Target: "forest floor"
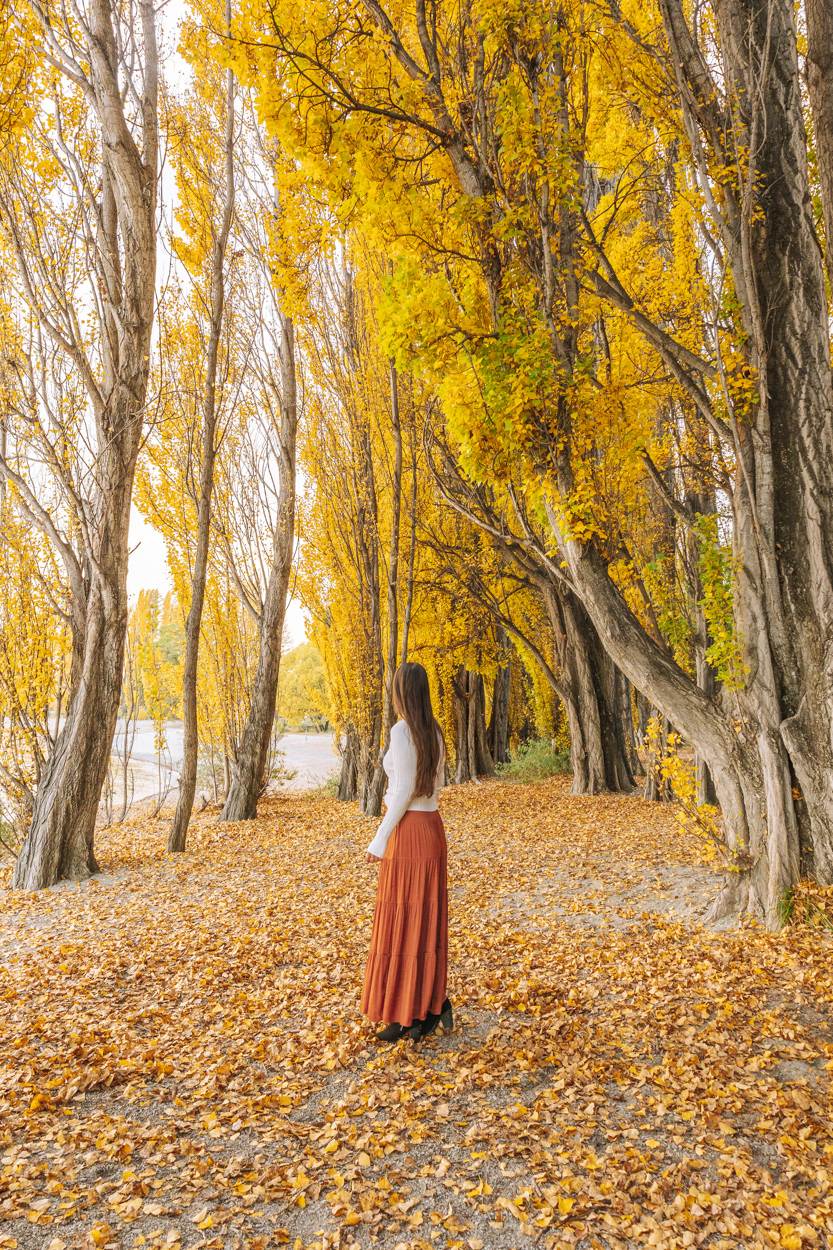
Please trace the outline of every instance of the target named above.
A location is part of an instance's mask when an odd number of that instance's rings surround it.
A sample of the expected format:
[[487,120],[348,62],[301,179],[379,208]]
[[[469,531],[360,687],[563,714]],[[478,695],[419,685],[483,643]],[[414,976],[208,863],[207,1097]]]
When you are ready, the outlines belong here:
[[449,838],[451,979],[457,1026],[450,1036],[380,1049],[357,1008],[373,909],[376,871],[363,860],[372,825],[332,799],[290,796],[265,803],[257,822],[223,826],[208,812],[195,819],[184,856],[164,854],[165,821],[143,821],[101,833],[101,877],[32,896],[0,890],[0,1250],[90,1247],[335,1248],[509,1250],[530,1247],[833,1247],[833,945],[829,933],[801,924],[773,936],[754,927],[716,933],[697,920],[716,882],[669,808],[632,798],[573,798],[558,779],[528,786],[499,782],[448,789],[442,803]]

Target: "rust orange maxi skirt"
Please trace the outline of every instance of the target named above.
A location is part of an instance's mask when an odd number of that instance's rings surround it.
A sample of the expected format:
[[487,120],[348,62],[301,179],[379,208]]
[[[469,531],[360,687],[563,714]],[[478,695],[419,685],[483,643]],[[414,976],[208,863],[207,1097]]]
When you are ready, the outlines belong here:
[[371,1020],[408,1026],[415,1020],[424,1019],[428,1012],[439,1013],[446,995],[448,932],[447,923],[447,856],[445,832],[439,812],[408,811],[393,831],[380,864],[373,927],[362,997],[362,1010]]

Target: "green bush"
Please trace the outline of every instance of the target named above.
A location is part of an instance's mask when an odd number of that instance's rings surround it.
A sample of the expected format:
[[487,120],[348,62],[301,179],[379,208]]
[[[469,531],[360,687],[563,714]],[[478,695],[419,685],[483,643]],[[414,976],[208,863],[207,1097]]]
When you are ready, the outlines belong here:
[[315,797],[322,798],[336,798],[338,794],[339,784],[339,777],[337,773],[318,786],[313,788],[311,792]]
[[508,780],[523,782],[539,780],[555,775],[570,772],[570,757],[569,750],[556,750],[551,739],[533,739],[520,745],[508,763],[499,765],[497,771],[499,776]]

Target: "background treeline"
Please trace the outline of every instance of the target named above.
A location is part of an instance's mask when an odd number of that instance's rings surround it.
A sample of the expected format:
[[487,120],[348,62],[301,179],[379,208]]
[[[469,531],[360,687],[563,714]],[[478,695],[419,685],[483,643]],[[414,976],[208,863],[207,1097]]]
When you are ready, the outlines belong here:
[[692,13],[677,0],[644,3],[322,0],[246,5],[193,0],[178,36],[188,74],[163,74],[154,0],[90,0],[86,8],[3,7],[0,336],[0,520],[4,534],[2,768],[27,830],[14,881],[29,887],[95,870],[94,827],[122,695],[127,628],[128,520],[132,501],[164,535],[183,634],[180,692],[185,754],[169,848],[184,846],[202,748],[222,743],[225,819],[251,817],[271,773],[286,597],[292,587],[307,608],[343,753],[339,793],[375,813],[384,787],[379,758],[391,723],[390,675],[406,655],[427,665],[459,781],[488,771],[534,734],[567,738],[575,793],[671,787],[728,870],[719,910],[757,913],[776,926],[799,875],[833,881],[833,406],[829,305],[833,211],[833,1],[712,0]]

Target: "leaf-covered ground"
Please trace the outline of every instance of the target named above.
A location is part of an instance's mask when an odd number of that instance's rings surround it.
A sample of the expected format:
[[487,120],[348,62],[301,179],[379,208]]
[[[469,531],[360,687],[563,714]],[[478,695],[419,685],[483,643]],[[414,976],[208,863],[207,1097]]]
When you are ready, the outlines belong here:
[[833,1247],[833,948],[826,934],[800,927],[782,934],[707,931],[691,918],[711,883],[667,808],[631,799],[573,799],[560,780],[527,786],[498,783],[447,790],[442,803],[451,847],[451,984],[458,1024],[451,1036],[379,1050],[357,1008],[374,899],[375,870],[362,861],[371,825],[335,801],[294,797],[268,802],[257,822],[224,826],[208,815],[197,818],[185,856],[165,856],[163,822],[141,823],[101,835],[102,878],[37,896],[0,893],[0,1247],[397,1247],[783,1247]]

